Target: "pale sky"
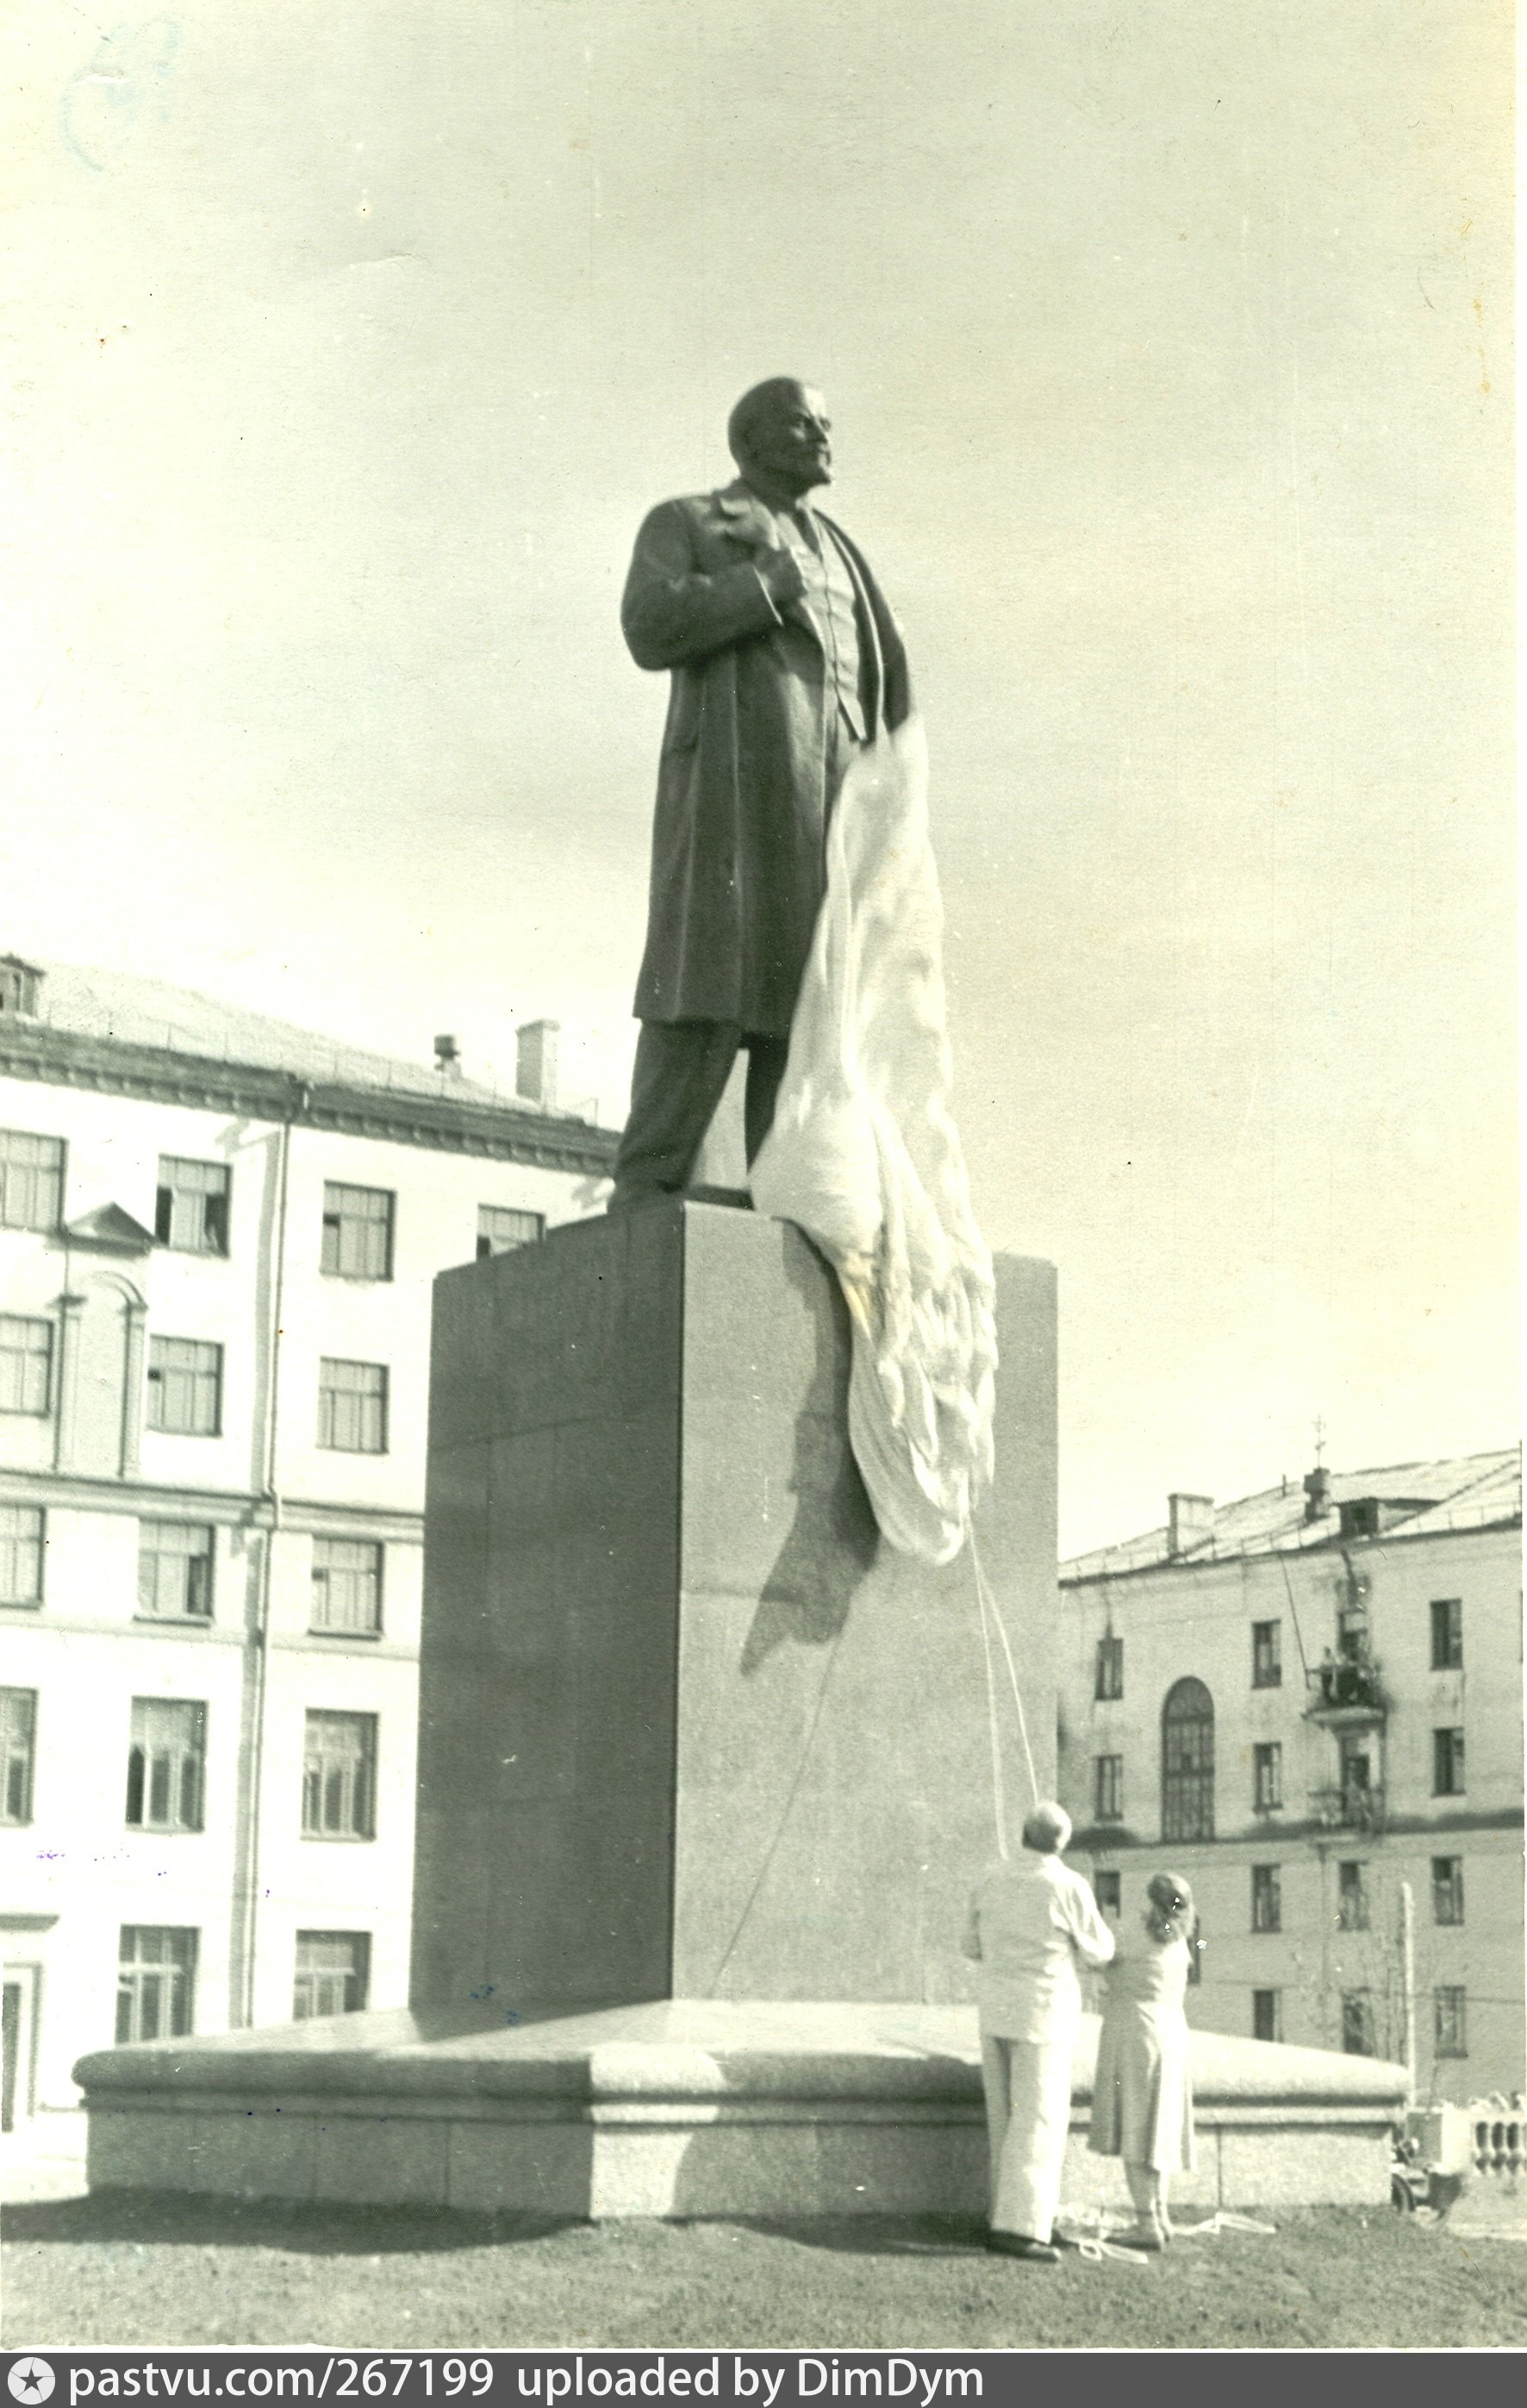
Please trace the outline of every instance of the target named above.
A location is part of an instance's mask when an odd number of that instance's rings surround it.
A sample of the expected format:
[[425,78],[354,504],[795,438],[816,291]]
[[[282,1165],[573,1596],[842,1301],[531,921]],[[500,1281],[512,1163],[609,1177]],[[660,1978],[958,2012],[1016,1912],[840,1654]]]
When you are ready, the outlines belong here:
[[838,452],[831,507],[865,550],[903,623],[930,741],[960,1118],[988,1240],[1061,1266],[1063,1544],[1069,1552],[1161,1520],[1170,1487],[1232,1496],[1307,1469],[1317,1414],[1339,1468],[1495,1446],[1515,1438],[1509,10],[1503,0],[230,0],[159,14],[12,0],[0,30],[6,770],[0,844],[0,947],[157,975],[421,1060],[450,1028],[472,1073],[510,1072],[514,1022],[548,1012],[565,1026],[566,1093],[622,1116],[663,688],[624,654],[616,608],[635,527],[652,501],[725,479],[725,410],[761,375],[799,372],[827,391]]

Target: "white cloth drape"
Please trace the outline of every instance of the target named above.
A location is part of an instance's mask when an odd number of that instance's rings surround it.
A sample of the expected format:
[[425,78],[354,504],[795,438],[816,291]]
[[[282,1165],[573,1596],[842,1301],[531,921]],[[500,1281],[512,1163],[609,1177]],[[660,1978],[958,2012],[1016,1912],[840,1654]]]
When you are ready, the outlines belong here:
[[893,1546],[940,1565],[959,1554],[976,1492],[990,1477],[996,1349],[992,1261],[972,1213],[963,1150],[949,1107],[950,1070],[941,954],[943,911],[928,831],[926,750],[920,723],[914,720],[853,756],[830,819],[826,892],[793,1019],[788,1062],[772,1128],[753,1165],[750,1185],[756,1209],[798,1224],[830,1259],[840,1280],[852,1321],[849,1437],[879,1527]]

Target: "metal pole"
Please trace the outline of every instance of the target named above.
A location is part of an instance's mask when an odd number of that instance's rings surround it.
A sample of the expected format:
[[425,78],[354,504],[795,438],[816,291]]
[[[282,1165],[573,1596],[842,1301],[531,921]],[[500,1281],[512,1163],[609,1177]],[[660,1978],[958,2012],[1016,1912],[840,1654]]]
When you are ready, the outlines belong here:
[[1415,1985],[1415,1916],[1413,1889],[1409,1882],[1403,1880],[1399,1885],[1400,1906],[1400,1930],[1403,2001],[1404,2057],[1407,2071],[1410,2104],[1415,2104],[1417,2089],[1417,2046]]

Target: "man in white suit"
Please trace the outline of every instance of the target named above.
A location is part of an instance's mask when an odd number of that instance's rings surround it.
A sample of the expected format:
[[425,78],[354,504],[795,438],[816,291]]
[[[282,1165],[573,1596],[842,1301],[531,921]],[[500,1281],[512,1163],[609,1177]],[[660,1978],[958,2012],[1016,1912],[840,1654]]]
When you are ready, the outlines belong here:
[[988,1869],[972,1898],[964,1951],[978,1965],[983,2071],[992,2160],[992,2207],[987,2246],[997,2253],[1039,2262],[1056,2262],[1059,2254],[1051,2242],[1069,2124],[1073,2053],[1082,2007],[1077,1965],[1100,1966],[1112,1958],[1116,1943],[1086,1882],[1060,1860],[1073,1828],[1063,1808],[1049,1800],[1037,1805],[1023,1826],[1021,1854]]

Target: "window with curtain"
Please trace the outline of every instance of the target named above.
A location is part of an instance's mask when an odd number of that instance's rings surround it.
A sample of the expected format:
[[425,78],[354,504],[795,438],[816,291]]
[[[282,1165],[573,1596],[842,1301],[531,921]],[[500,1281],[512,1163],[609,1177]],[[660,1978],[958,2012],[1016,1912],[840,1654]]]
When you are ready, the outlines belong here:
[[303,2020],[361,2011],[366,2006],[370,1955],[369,1933],[301,1930],[297,1931],[293,2019]]
[[199,1701],[138,1698],[133,1701],[125,1820],[130,1828],[164,1831],[201,1831],[203,1824],[207,1708]]
[[36,1605],[42,1602],[42,1578],[46,1528],[44,1509],[21,1505],[0,1505],[0,1605]]
[[117,2044],[189,2035],[193,2028],[194,1990],[199,1933],[193,1928],[128,1926],[121,1929],[116,2033]]
[[316,1710],[307,1712],[306,1722],[302,1826],[305,1838],[366,1840],[374,1839],[377,1742],[376,1715]]
[[311,1627],[317,1631],[377,1634],[380,1628],[383,1548],[380,1542],[314,1537],[311,1583],[312,1608]]

